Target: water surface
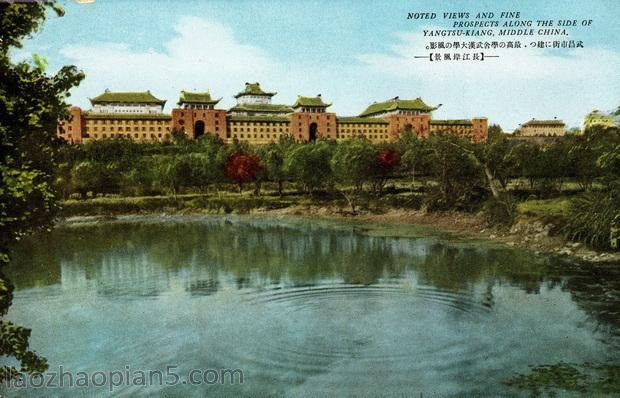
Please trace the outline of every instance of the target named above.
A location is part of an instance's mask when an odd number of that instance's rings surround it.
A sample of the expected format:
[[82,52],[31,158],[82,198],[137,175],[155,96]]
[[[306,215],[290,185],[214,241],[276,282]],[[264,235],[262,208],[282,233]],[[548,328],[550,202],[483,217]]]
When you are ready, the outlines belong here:
[[[7,318],[32,329],[31,348],[47,357],[52,371],[62,366],[65,371],[164,370],[171,365],[183,381],[192,369],[242,369],[244,384],[114,386],[113,395],[220,396],[382,396],[468,394],[523,394],[502,382],[531,365],[561,362],[604,362],[616,359],[620,353],[619,332],[620,273],[617,266],[592,266],[533,254],[518,248],[499,247],[441,236],[422,229],[259,217],[212,216],[200,217],[141,218],[102,224],[67,226],[19,246],[8,274],[16,286],[14,304]],[[35,389],[13,388],[10,394],[73,396],[109,392],[109,386],[94,388]]]

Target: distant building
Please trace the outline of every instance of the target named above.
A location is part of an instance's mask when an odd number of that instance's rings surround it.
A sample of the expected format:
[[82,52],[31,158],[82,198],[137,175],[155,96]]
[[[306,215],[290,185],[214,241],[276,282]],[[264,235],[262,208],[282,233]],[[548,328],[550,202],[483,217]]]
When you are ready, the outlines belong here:
[[521,126],[515,134],[519,136],[530,137],[536,137],[547,136],[556,137],[565,135],[565,123],[561,120],[556,119],[550,120],[541,120],[531,119],[531,120],[520,125]]
[[618,116],[614,117],[613,115],[604,113],[598,110],[594,110],[585,116],[582,125],[582,130],[584,131],[588,128],[596,125],[606,127],[618,126],[619,124]]
[[404,131],[410,131],[425,139],[431,134],[440,132],[458,135],[475,142],[487,139],[487,118],[474,118],[470,120],[433,120],[431,112],[439,108],[427,105],[421,98],[409,100],[396,97],[386,101],[371,104],[358,116],[339,116],[327,110],[332,104],[324,102],[320,94],[314,97],[298,96],[293,105],[273,104],[272,99],[277,93],[263,91],[258,83],[246,83],[244,90],[235,95],[238,104],[227,110],[215,108],[221,99],[213,99],[209,92],[181,92],[177,106],[168,114],[161,113],[165,102],[148,93],[115,93],[107,91],[101,95],[92,99],[93,109],[86,112],[77,107],[71,107],[72,120],[60,122],[58,129],[59,136],[72,143],[82,143],[95,139],[122,138],[141,141],[170,141],[173,132],[184,133],[189,139],[195,139],[207,134],[214,134],[226,142],[238,141],[260,144],[275,142],[284,134],[299,140],[310,141],[321,138],[339,140],[362,136],[376,143],[396,140]]

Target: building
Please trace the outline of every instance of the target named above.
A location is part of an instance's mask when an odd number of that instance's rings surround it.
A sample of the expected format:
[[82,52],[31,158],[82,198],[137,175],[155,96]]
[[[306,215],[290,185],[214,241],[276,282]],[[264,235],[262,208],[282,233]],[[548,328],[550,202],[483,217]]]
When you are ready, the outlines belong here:
[[162,112],[166,101],[158,99],[149,92],[111,92],[107,89],[103,94],[91,99],[92,109],[87,112],[78,107],[70,107],[70,120],[60,122],[57,129],[58,135],[69,142],[79,144],[95,139],[123,138],[139,141],[163,141],[171,139],[171,116]]
[[540,120],[532,119],[522,124],[521,124],[519,129],[515,133],[516,135],[524,137],[542,137],[547,136],[552,137],[565,136],[565,123],[561,120],[556,119],[550,120]]
[[[332,104],[325,102],[320,94],[314,97],[298,96],[292,105],[271,103],[277,93],[264,91],[258,83],[246,83],[244,90],[235,95],[236,105],[227,110],[215,108],[221,99],[213,99],[209,92],[194,92],[182,91],[176,108],[172,109],[171,114],[162,113],[164,101],[155,99],[150,93],[113,93],[108,91],[92,100],[93,110],[83,111],[77,107],[71,107],[72,120],[60,122],[58,130],[59,136],[72,143],[82,143],[93,139],[122,138],[143,141],[163,141],[171,139],[173,132],[185,134],[189,139],[196,139],[206,134],[214,134],[226,142],[238,141],[260,144],[275,142],[284,134],[307,142],[319,139],[342,140],[359,136],[363,136],[375,143],[396,140],[404,131],[412,131],[424,139],[432,133],[443,132],[458,135],[476,142],[487,138],[487,119],[480,117],[469,120],[432,120],[432,112],[438,108],[427,105],[421,98],[409,100],[396,97],[383,102],[373,103],[357,116],[339,116],[327,110]],[[95,104],[105,104],[106,108],[100,107],[95,111]],[[154,104],[160,107],[155,111]]]
[[161,114],[166,101],[158,99],[148,91],[144,92],[110,92],[107,88],[104,93],[94,98],[90,99],[93,113],[132,113]]
[[594,126],[611,127],[620,125],[620,121],[617,115],[607,114],[595,109],[587,115],[584,118],[582,125],[582,131],[584,131],[588,128]]

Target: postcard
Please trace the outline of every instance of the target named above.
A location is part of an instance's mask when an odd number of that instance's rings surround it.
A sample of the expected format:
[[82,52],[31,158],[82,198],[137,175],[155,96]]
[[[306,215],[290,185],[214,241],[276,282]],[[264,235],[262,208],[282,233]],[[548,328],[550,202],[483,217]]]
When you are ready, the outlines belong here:
[[328,1],[0,0],[0,177],[0,396],[275,397],[614,396],[620,394],[620,145],[620,3],[614,0],[570,1]]

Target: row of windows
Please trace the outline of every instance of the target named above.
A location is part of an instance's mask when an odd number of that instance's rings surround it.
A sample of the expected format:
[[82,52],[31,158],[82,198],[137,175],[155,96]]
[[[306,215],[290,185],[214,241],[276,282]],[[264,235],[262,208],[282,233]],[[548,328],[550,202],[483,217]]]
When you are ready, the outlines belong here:
[[281,127],[285,127],[290,123],[286,122],[256,122],[253,121],[249,122],[235,122],[231,123],[231,127],[238,126],[247,126],[251,127],[256,126],[266,126]]
[[375,133],[375,134],[379,133],[383,133],[387,132],[387,129],[365,129],[359,130],[361,129],[344,128],[346,129],[338,129],[339,134],[340,133]]
[[234,139],[235,138],[244,139],[269,139],[273,138],[274,139],[278,138],[279,134],[233,134]]
[[369,139],[372,140],[385,140],[389,139],[387,134],[352,134],[344,133],[346,134],[339,133],[341,134],[337,134],[337,139],[343,139],[352,138],[358,136],[364,136]]
[[[268,128],[262,129],[264,128],[259,128],[253,127],[255,128],[247,128],[248,133],[249,132],[264,132],[262,131],[269,132],[278,132],[283,133],[285,129],[281,128],[277,129],[278,128]],[[232,131],[235,132],[243,132],[245,131],[243,127],[238,128],[233,126]]]
[[91,120],[93,119],[87,121],[90,124],[127,124],[131,125],[146,124],[167,124],[170,122],[167,120],[133,120],[101,119]]
[[130,134],[115,134],[113,133],[108,136],[108,135],[104,133],[100,135],[98,134],[93,134],[93,138],[97,139],[100,138],[106,139],[104,138],[133,138],[138,139],[140,138],[145,139],[149,138],[152,139],[159,138],[163,138],[170,139],[170,134],[168,133],[164,134],[160,133],[156,134],[151,133],[150,136],[144,133],[140,136],[138,133],[134,133],[133,136]]
[[347,124],[349,123],[345,124],[339,124],[339,129],[351,129],[370,128],[379,129],[383,128],[387,128],[387,125],[380,125],[378,128],[376,124],[363,123]]
[[[147,131],[146,126],[135,127],[137,128],[119,126],[117,130],[118,132],[127,131],[125,132],[134,131]],[[111,126],[107,127],[102,125],[101,131],[115,131],[115,127]],[[154,126],[149,126],[148,131],[163,131],[162,126],[158,126],[156,130]],[[98,131],[98,126],[92,127],[92,131]],[[86,127],[85,130],[88,133],[91,129],[90,127]],[[170,131],[170,127],[165,127],[165,131]]]

